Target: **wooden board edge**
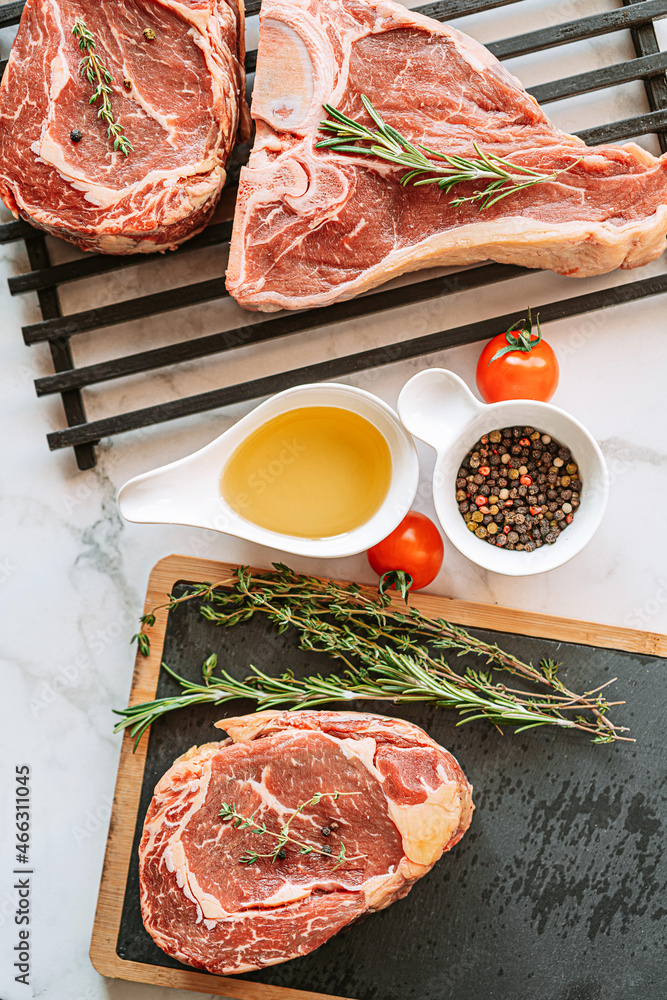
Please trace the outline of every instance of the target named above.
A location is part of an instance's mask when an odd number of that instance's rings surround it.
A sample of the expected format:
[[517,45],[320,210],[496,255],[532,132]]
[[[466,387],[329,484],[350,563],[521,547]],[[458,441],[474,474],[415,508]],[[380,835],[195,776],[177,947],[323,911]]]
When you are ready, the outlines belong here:
[[[187,970],[172,969],[124,960],[117,955],[116,949],[148,744],[148,733],[144,734],[134,754],[132,737],[125,730],[122,744],[108,838],[90,948],[90,960],[100,975],[132,981],[151,983],[241,1000],[352,1000],[346,998],[246,981]],[[598,624],[419,593],[411,597],[411,604],[426,614],[461,625],[658,656],[667,656],[667,636],[614,626]],[[216,583],[233,576],[235,565],[183,555],[172,555],[162,559],[153,567],[148,580],[144,614],[163,604],[179,580]],[[137,651],[129,703],[133,704],[153,699],[156,691],[168,616],[167,608],[157,610],[155,624],[150,631],[151,647],[149,656],[145,657]],[[119,814],[131,817],[133,822],[118,823]],[[373,586],[363,586],[363,590],[375,594]]]
[[115,953],[96,960],[91,959],[97,972],[105,977],[169,987],[237,1000],[353,1000],[353,998],[334,997],[329,994],[315,993],[242,980],[237,980],[232,977],[222,977],[185,969],[175,969],[122,960]]

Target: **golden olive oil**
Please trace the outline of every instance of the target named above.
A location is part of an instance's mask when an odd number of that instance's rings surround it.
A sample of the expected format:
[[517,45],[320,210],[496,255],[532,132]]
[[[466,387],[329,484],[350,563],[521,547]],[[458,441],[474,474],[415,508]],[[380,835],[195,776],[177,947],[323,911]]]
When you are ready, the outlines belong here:
[[236,513],[262,528],[288,535],[315,539],[340,535],[362,526],[377,512],[388,492],[392,470],[390,450],[384,437],[372,423],[351,410],[330,406],[312,406],[290,410],[268,421],[248,436],[233,453],[223,470],[220,483],[222,497]]

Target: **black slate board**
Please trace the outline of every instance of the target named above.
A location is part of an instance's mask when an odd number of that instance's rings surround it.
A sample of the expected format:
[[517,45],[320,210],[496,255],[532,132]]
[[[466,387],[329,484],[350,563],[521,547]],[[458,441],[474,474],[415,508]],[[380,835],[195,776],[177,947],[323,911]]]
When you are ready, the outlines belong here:
[[[457,728],[455,713],[426,705],[388,706],[379,703],[351,703],[348,707],[392,714],[417,723],[455,754],[474,786],[476,809],[470,831],[403,900],[345,931],[308,956],[238,978],[362,1000],[663,1000],[667,994],[667,869],[665,839],[667,757],[663,725],[666,660],[655,657],[554,641],[472,630],[474,634],[497,642],[526,661],[548,656],[563,662],[562,677],[573,690],[585,690],[618,676],[608,696],[628,701],[613,711],[616,722],[630,726],[637,744],[592,745],[584,735],[549,728],[503,737],[484,721]],[[325,655],[301,652],[291,631],[280,636],[263,618],[227,630],[214,627],[200,616],[197,602],[191,600],[169,615],[162,658],[181,675],[198,681],[203,660],[212,650],[230,673],[244,677],[251,662],[270,671],[337,668]],[[185,968],[160,951],[142,927],[139,904],[137,845],[154,785],[178,755],[194,745],[220,738],[212,722],[253,708],[240,700],[221,707],[197,706],[164,717],[152,727],[117,948],[119,958],[169,968]],[[157,697],[177,693],[176,683],[162,670]]]

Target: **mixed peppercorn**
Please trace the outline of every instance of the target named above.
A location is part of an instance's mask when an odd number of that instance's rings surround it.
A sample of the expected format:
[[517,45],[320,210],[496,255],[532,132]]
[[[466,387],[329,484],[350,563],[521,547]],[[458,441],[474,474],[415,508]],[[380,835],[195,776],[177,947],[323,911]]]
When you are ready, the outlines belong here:
[[549,435],[531,427],[510,427],[492,431],[482,436],[462,462],[456,482],[456,498],[459,509],[470,531],[486,542],[509,550],[532,551],[544,544],[553,544],[572,521],[580,502],[582,485],[577,465],[569,450]]

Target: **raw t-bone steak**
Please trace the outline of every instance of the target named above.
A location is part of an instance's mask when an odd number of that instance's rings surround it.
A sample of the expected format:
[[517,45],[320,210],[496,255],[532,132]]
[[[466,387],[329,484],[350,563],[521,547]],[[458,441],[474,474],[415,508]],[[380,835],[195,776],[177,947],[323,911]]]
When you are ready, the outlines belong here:
[[[261,311],[322,305],[357,294],[406,271],[432,265],[462,265],[489,259],[583,276],[642,265],[663,253],[667,224],[667,157],[657,159],[636,145],[591,147],[555,128],[534,100],[484,47],[458,31],[385,0],[263,0],[257,69],[252,108],[258,131],[249,164],[241,176],[227,280],[228,289],[241,305]],[[398,181],[405,168],[314,147],[327,135],[319,130],[323,102],[374,129],[359,97],[365,94],[385,120],[414,143],[422,143],[440,152],[475,157],[474,145],[545,173],[572,168],[552,183],[543,183],[512,195],[481,211],[470,202],[454,208],[450,203],[455,196],[468,196],[481,188],[465,182],[448,195],[436,186],[402,187]]]
[[[240,973],[286,961],[314,950],[346,925],[401,898],[465,833],[472,817],[472,790],[456,760],[418,727],[397,719],[360,713],[303,711],[299,712],[262,712],[217,723],[231,738],[194,748],[178,759],[158,783],[146,817],[139,851],[142,915],[147,930],[162,950],[184,963],[219,974]],[[253,824],[277,833],[300,806],[305,805],[289,824],[289,837],[276,861],[263,857],[248,865],[240,860],[247,851],[270,855],[277,840],[221,818],[222,805],[234,806],[239,816],[253,817]],[[345,849],[345,860],[339,865],[341,843]],[[299,853],[310,845],[318,851]]]
[[[213,211],[225,180],[225,163],[245,114],[243,4],[236,0],[27,0],[0,91],[0,196],[14,214],[85,249],[114,253],[148,252],[169,249],[203,229]],[[113,115],[134,149],[126,156],[113,148],[105,123],[97,118],[100,102],[89,104],[94,88],[79,72],[81,53],[71,30],[79,17],[94,36],[96,54],[112,76],[110,101]],[[78,142],[72,141],[71,132],[77,129],[83,134]]]

